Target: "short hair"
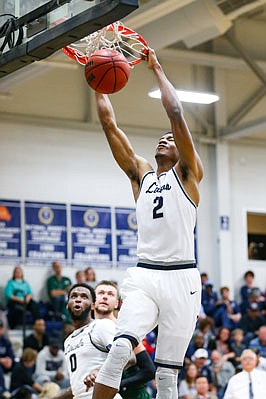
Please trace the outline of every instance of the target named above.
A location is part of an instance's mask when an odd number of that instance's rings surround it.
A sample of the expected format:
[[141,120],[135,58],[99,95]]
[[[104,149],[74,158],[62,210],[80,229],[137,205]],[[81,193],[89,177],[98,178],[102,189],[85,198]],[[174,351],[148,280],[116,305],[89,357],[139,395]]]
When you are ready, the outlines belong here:
[[242,334],[244,337],[244,331],[242,329],[238,328],[237,328],[233,330],[232,329],[231,336],[234,337],[235,337],[236,334]]
[[166,131],[168,132],[164,132],[161,137],[164,137],[165,135],[172,134],[173,136],[173,132],[171,131]]
[[37,353],[34,349],[30,348],[25,348],[22,354],[21,359],[22,362],[27,362],[35,360],[33,361],[35,361],[37,357]]
[[95,298],[96,298],[94,290],[91,286],[86,283],[77,283],[73,285],[72,285],[68,293],[68,301],[70,297],[70,295],[73,290],[74,289],[78,287],[82,287],[87,289],[91,292],[90,293],[92,300],[92,302],[95,302]]
[[226,286],[224,286],[220,288],[220,293],[221,295],[224,290],[229,291],[230,291],[228,287]]
[[208,378],[206,376],[202,375],[197,375],[196,379],[194,380],[196,381],[201,378],[205,378],[208,384],[209,384]]
[[95,291],[97,287],[101,285],[107,285],[111,286],[115,288],[117,292],[117,296],[119,299],[119,292],[117,283],[111,280],[101,280],[100,283],[99,281],[95,287]]
[[75,275],[76,277],[81,273],[85,273],[85,271],[81,270],[77,270],[79,271],[76,271]]
[[250,275],[250,276],[254,278],[255,276],[254,272],[250,270],[249,270],[245,272],[244,277],[245,278]]
[[251,349],[244,349],[241,354],[240,358],[242,361],[243,357],[247,354],[250,354],[255,361],[257,357],[255,352]]

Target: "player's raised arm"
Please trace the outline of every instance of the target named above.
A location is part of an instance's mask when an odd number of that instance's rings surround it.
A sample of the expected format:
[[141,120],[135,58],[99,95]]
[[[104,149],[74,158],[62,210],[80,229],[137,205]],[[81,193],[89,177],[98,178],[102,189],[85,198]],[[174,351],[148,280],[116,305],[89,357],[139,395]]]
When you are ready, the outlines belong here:
[[181,170],[193,174],[198,184],[202,178],[203,170],[200,159],[195,149],[190,131],[185,120],[181,103],[172,84],[168,80],[159,62],[153,49],[149,49],[147,59],[149,68],[152,69],[157,79],[161,93],[161,100],[169,118],[173,135],[179,154],[179,161],[178,163]]
[[117,125],[113,108],[108,96],[104,94],[100,94],[96,92],[96,102],[98,115],[113,155],[120,168],[125,172],[131,181],[135,197],[136,197],[142,175],[152,168],[146,160],[135,153],[130,142],[125,134]]

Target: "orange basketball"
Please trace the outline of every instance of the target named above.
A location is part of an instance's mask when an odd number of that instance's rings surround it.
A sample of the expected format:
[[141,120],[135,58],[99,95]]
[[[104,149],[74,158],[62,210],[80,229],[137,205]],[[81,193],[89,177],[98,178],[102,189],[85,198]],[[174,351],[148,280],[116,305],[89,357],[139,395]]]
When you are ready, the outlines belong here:
[[94,52],[89,59],[85,67],[85,77],[90,87],[97,92],[101,93],[108,94],[114,93],[122,89],[126,84],[129,78],[130,72],[130,66],[123,54],[115,50],[107,49],[102,49]]

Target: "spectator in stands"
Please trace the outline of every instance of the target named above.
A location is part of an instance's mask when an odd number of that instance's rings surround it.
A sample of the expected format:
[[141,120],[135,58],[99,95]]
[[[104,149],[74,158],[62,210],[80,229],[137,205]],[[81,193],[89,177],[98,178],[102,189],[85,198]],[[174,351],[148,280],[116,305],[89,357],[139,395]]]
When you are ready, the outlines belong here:
[[69,380],[66,366],[64,353],[62,349],[60,349],[61,343],[57,338],[51,338],[49,346],[45,346],[37,355],[36,368],[35,377],[36,375],[36,381],[41,385],[48,381],[54,382],[58,384],[61,388],[65,388],[69,387]]
[[6,309],[2,302],[0,302],[0,321],[2,321],[3,325],[3,331],[5,336],[8,337],[9,337],[9,325],[6,313]]
[[16,266],[13,271],[12,277],[7,283],[5,290],[5,294],[8,310],[8,319],[11,330],[18,325],[22,325],[26,310],[30,312],[34,320],[40,318],[40,314],[39,312],[37,303],[33,299],[32,292],[31,288],[29,284],[24,278],[23,271],[21,266]]
[[95,287],[97,283],[96,279],[96,275],[95,271],[93,267],[88,267],[83,271],[85,272],[86,280],[87,283],[94,288]]
[[256,355],[251,349],[247,349],[242,352],[241,358],[241,363],[243,370],[235,375],[229,380],[227,388],[223,399],[261,399],[265,397],[266,387],[266,375],[264,371],[258,370],[257,371],[256,366],[257,360]]
[[207,316],[206,318],[199,321],[198,326],[195,333],[198,332],[198,331],[203,333],[204,337],[204,348],[208,349],[209,350],[215,349],[215,337],[213,332],[214,328],[214,322],[212,318]]
[[247,314],[244,315],[241,320],[240,323],[239,327],[244,331],[244,340],[246,345],[248,345],[251,339],[255,338],[256,334],[260,327],[266,324],[265,320],[260,311],[257,303],[251,303],[248,307]]
[[216,303],[218,299],[218,297],[217,292],[213,289],[213,285],[210,281],[206,281],[202,293],[202,300],[201,300],[204,310],[205,314],[208,316],[213,317],[214,314],[216,309]]
[[48,294],[52,304],[53,309],[57,318],[61,320],[67,316],[66,307],[67,293],[72,284],[71,280],[67,277],[62,275],[62,266],[60,262],[56,261],[52,265],[53,270],[55,275],[50,276],[47,281],[47,288]]
[[192,355],[194,354],[196,350],[200,348],[205,348],[206,350],[204,336],[202,332],[201,331],[197,331],[190,342],[186,353],[185,358],[191,359]]
[[76,283],[80,284],[81,283],[86,283],[86,276],[84,271],[80,270],[78,271],[77,271],[75,275],[76,281]]
[[244,276],[245,284],[241,287],[240,292],[241,299],[240,306],[242,314],[245,314],[247,310],[249,303],[249,293],[250,295],[252,289],[258,287],[255,287],[254,282],[255,275],[253,271],[249,270],[244,274]]
[[192,399],[217,399],[217,396],[213,393],[210,392],[210,388],[208,380],[205,376],[198,376],[196,379],[195,388],[196,386],[196,395],[193,396]]
[[260,356],[264,357],[266,360],[266,325],[262,326],[261,326],[258,331],[258,336],[250,341],[249,346],[250,350],[251,349],[257,348],[259,352]]
[[258,305],[260,310],[263,311],[265,307],[265,298],[262,294],[259,288],[252,288],[249,294],[248,299],[249,304],[253,303],[257,303]]
[[225,286],[220,289],[221,300],[220,298],[216,303],[216,309],[213,317],[215,322],[215,326],[218,327],[223,326],[228,328],[231,330],[236,328],[239,326],[239,322],[241,318],[241,314],[240,309],[236,301],[230,299],[230,292],[228,287]]
[[146,335],[142,341],[143,344],[145,348],[153,360],[154,360],[155,351],[157,338],[157,328],[156,328]]
[[206,272],[202,272],[200,275],[201,279],[201,283],[203,288],[205,287],[205,283],[210,280],[209,279],[207,272],[206,274]]
[[259,350],[256,348],[252,348],[252,352],[253,350],[257,357],[256,369],[261,370],[266,372],[266,358],[260,356]]
[[210,369],[207,364],[208,362],[209,357],[208,352],[206,349],[202,349],[202,348],[196,350],[191,359],[196,366],[198,371],[198,375],[206,377],[210,385],[213,382],[211,373]]
[[3,399],[7,394],[9,397],[9,393],[6,388],[5,383],[4,373],[2,368],[0,366],[0,398]]
[[4,322],[0,321],[0,364],[1,374],[3,373],[7,373],[11,370],[14,360],[14,353],[12,347],[11,341],[4,335],[4,328],[3,323]]
[[224,362],[225,361],[234,358],[235,356],[234,352],[232,350],[230,342],[230,330],[226,327],[220,327],[218,330],[215,343],[216,343],[216,349],[222,354]]
[[178,398],[181,399],[192,399],[193,397],[196,393],[195,383],[198,371],[196,365],[192,363],[192,364],[188,365],[185,372],[185,377],[180,382],[178,386],[178,390],[179,394]]
[[30,348],[25,348],[22,354],[20,363],[16,364],[13,370],[12,370],[10,386],[10,391],[13,396],[18,396],[20,391],[23,389],[28,389],[32,393],[38,393],[42,391],[42,386],[34,381],[33,375],[32,371],[36,362],[37,352]]
[[44,348],[44,346],[49,345],[49,336],[45,332],[46,327],[45,322],[43,319],[36,319],[34,323],[33,328],[34,332],[29,335],[25,338],[23,347],[26,348],[31,348],[38,352]]
[[246,346],[243,342],[244,338],[244,333],[242,329],[236,329],[231,332],[231,343],[230,343],[232,351],[234,352],[235,356],[230,360],[232,361],[234,366],[237,367],[240,365],[240,358],[242,353],[245,348],[246,350]]
[[210,368],[212,375],[214,387],[216,388],[217,394],[218,399],[222,399],[227,385],[229,380],[235,373],[235,369],[231,362],[224,360],[220,352],[216,350],[214,350],[211,354],[211,363]]
[[[43,388],[41,392],[38,396],[38,399],[53,399],[57,398],[60,394],[61,390],[58,384],[57,384],[53,382],[45,382],[43,386]],[[66,395],[65,398],[67,398]]]

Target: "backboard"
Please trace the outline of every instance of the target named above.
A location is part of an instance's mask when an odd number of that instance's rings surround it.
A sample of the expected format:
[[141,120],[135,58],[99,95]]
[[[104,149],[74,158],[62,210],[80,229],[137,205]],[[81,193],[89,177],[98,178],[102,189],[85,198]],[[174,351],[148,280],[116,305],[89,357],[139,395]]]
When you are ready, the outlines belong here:
[[133,11],[138,8],[138,0],[28,0],[6,0],[0,3],[0,78],[5,76],[31,63],[45,58],[52,54],[61,48],[80,39],[109,24],[121,19]]

